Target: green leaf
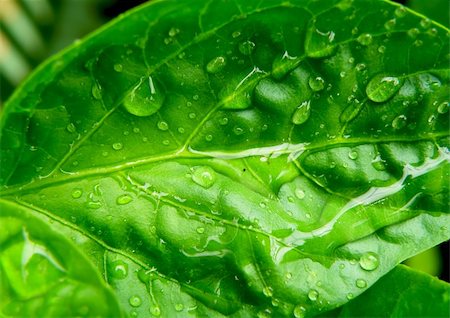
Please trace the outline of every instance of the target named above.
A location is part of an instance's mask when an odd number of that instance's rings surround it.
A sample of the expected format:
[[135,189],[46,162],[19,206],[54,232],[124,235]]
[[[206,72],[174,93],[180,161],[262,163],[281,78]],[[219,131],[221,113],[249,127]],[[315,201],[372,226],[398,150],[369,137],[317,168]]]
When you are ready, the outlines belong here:
[[[339,309],[321,316],[322,317],[366,317],[370,316],[383,317],[448,317],[450,313],[450,285],[431,276],[411,269],[405,266],[399,265],[381,279],[373,286],[359,297],[345,305]],[[390,297],[385,297],[388,291]]]
[[[449,177],[448,128],[449,71],[448,66],[448,30],[388,1],[188,1],[158,1],[133,10],[42,65],[10,99],[1,117],[0,143],[1,151],[0,179],[3,204],[28,213],[22,221],[26,230],[35,220],[48,225],[55,234],[75,241],[70,247],[90,261],[90,265],[115,292],[109,301],[118,301],[125,312],[132,316],[271,316],[284,317],[312,315],[341,306],[367,289],[403,260],[450,238],[448,206]],[[2,315],[11,304],[23,299],[11,293],[2,303]],[[40,245],[47,247],[51,240],[42,239]],[[93,278],[92,285],[102,285]]]

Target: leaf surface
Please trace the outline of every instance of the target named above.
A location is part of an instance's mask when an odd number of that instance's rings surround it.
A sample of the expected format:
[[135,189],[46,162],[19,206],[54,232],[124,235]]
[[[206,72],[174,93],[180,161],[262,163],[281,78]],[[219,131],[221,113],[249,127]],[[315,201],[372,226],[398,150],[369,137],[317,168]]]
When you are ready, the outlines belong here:
[[[448,191],[449,183],[448,124],[448,31],[399,6],[383,1],[158,1],[133,10],[43,65],[10,99],[1,118],[1,158],[0,173],[2,204],[27,215],[22,221],[22,233],[30,233],[33,222],[51,224],[51,231],[77,242],[70,247],[85,255],[97,272],[113,290],[124,311],[131,316],[181,316],[307,316],[335,308],[356,297],[403,260],[449,238]],[[2,310],[18,299],[20,295],[5,299]]]

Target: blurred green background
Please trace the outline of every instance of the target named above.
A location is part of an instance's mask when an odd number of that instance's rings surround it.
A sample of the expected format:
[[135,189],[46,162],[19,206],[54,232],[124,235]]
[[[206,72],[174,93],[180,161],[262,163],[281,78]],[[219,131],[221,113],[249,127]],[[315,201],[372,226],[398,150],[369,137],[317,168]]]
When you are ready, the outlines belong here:
[[[0,109],[17,85],[19,85],[36,66],[48,57],[79,39],[121,13],[146,1],[142,0],[0,0]],[[428,273],[449,281],[449,242],[440,245],[406,261],[405,264]],[[448,28],[450,24],[450,0],[404,0],[399,2],[433,19]]]

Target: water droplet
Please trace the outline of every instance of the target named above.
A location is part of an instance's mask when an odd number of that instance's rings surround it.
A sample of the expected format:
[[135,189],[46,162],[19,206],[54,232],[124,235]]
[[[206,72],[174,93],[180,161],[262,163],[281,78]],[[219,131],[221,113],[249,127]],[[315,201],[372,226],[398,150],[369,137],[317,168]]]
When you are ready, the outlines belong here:
[[102,98],[101,87],[98,83],[94,83],[92,86],[91,91],[92,95],[95,99],[100,100]]
[[411,38],[415,39],[419,34],[420,32],[418,28],[412,28],[407,31],[407,35]]
[[348,300],[350,300],[354,298],[354,295],[352,293],[348,293],[346,297],[347,297]]
[[168,35],[171,37],[173,37],[180,33],[180,29],[173,27],[169,30]]
[[427,18],[426,19],[422,19],[420,22],[420,26],[425,29],[429,28],[431,25],[431,20]]
[[286,279],[290,280],[291,278],[292,280],[293,275],[292,277],[292,273],[288,272],[285,274]]
[[396,16],[400,18],[405,16],[407,12],[406,8],[402,6],[401,6],[397,8],[394,13],[395,13]]
[[128,274],[128,264],[123,261],[119,260],[112,262],[112,272],[111,274],[114,278],[119,279],[124,279]]
[[244,55],[250,55],[253,51],[255,47],[255,43],[251,41],[246,41],[239,44],[239,51]]
[[178,127],[177,131],[181,134],[183,134],[185,131],[186,130],[182,127]]
[[316,92],[323,90],[325,86],[325,82],[323,78],[321,77],[310,77],[308,83],[311,89]]
[[263,294],[267,297],[272,297],[273,295],[273,289],[271,287],[265,286],[267,287],[264,287],[262,291],[263,291]]
[[152,115],[160,109],[163,103],[165,96],[156,80],[155,80],[150,76],[147,78],[143,77],[138,85],[134,87],[128,95],[124,97],[123,106],[129,113],[139,117],[144,117]]
[[382,54],[385,53],[386,49],[386,47],[382,45],[378,47],[378,52]]
[[358,154],[357,152],[353,150],[354,151],[350,151],[348,154],[348,157],[352,160],[354,160],[358,158]]
[[116,72],[121,72],[123,71],[123,67],[122,64],[114,64],[114,65],[113,67]]
[[264,202],[260,202],[259,205],[261,208],[266,208],[267,206],[268,205]]
[[360,257],[359,263],[362,269],[369,271],[375,270],[379,265],[379,257],[376,253],[372,252],[367,252]]
[[119,205],[125,205],[129,203],[133,200],[132,197],[126,194],[120,196],[116,199],[116,203]]
[[235,38],[239,37],[241,34],[242,33],[238,31],[234,31],[232,34],[232,37]]
[[118,143],[114,143],[112,146],[113,149],[116,150],[121,150],[123,148],[123,144],[119,142]]
[[239,127],[234,127],[233,130],[234,134],[237,135],[241,135],[245,132],[244,131],[242,128]]
[[72,123],[71,123],[67,125],[66,128],[69,133],[73,133],[76,132],[76,128],[74,124]]
[[396,77],[392,76],[385,76],[380,74],[372,78],[366,88],[366,93],[369,99],[375,102],[384,102],[388,100],[399,90],[403,83],[403,81]]
[[192,112],[188,114],[188,117],[191,119],[195,119],[196,117],[196,113]]
[[226,61],[224,57],[223,56],[220,56],[216,57],[209,62],[208,63],[206,67],[207,72],[213,74],[220,72],[226,65]]
[[298,125],[302,124],[307,121],[310,115],[310,101],[305,101],[296,109],[292,116],[291,120],[293,124]]
[[384,26],[386,30],[390,30],[394,29],[394,28],[396,24],[396,19],[391,19],[387,21],[384,25]]
[[301,305],[298,305],[294,307],[293,314],[295,318],[305,318],[306,308]]
[[318,299],[319,295],[318,291],[317,291],[313,289],[311,289],[308,293],[308,298],[312,301],[316,301]]
[[297,188],[296,190],[295,188],[295,196],[299,199],[304,199],[305,195],[305,192],[302,190]]
[[169,124],[168,126],[167,122],[163,121],[159,121],[157,124],[158,129],[164,131],[168,130],[169,128]]
[[367,33],[363,34],[362,33],[359,37],[358,35],[357,41],[361,44],[365,46],[367,46],[371,44],[373,40],[373,38],[371,34]]
[[196,230],[197,233],[201,234],[205,233],[205,228],[203,227],[198,227]]
[[219,119],[219,124],[223,126],[228,124],[228,120],[229,121],[227,117],[224,117]]
[[191,177],[194,182],[199,185],[205,188],[209,188],[214,184],[216,179],[216,175],[215,171],[211,168],[207,166],[202,166],[204,167],[200,167],[196,168]]
[[443,114],[447,113],[449,109],[449,103],[447,102],[442,102],[437,108],[438,113]]
[[102,207],[102,203],[98,201],[89,201],[87,204],[88,208],[93,209],[98,209]]
[[335,33],[332,31],[322,31],[317,29],[314,24],[312,27],[308,28],[306,36],[305,45],[305,51],[307,56],[313,58],[321,58],[326,57],[331,55],[335,52],[336,46],[333,42],[335,38]]
[[184,307],[185,306],[181,303],[177,303],[176,305],[175,303],[175,309],[178,313],[179,312],[183,311]]
[[81,189],[77,188],[73,190],[71,196],[73,197],[71,198],[77,199],[81,197],[83,192]]
[[407,122],[407,117],[404,115],[400,115],[396,117],[395,117],[393,121],[392,122],[392,127],[397,130],[401,129],[405,127]]
[[129,298],[129,304],[134,307],[139,307],[142,303],[142,301],[140,297],[136,295]]
[[423,41],[421,40],[415,40],[413,43],[414,46],[419,47],[423,45]]
[[363,279],[357,279],[356,282],[356,286],[359,288],[366,288],[367,286],[367,282]]
[[130,312],[130,316],[134,318],[138,317],[138,315],[137,311],[133,310]]
[[152,307],[150,310],[150,313],[154,316],[160,316],[161,314],[161,310],[158,306],[154,306],[156,307]]
[[360,72],[366,69],[366,65],[363,63],[358,63],[355,67],[357,71],[361,71]]

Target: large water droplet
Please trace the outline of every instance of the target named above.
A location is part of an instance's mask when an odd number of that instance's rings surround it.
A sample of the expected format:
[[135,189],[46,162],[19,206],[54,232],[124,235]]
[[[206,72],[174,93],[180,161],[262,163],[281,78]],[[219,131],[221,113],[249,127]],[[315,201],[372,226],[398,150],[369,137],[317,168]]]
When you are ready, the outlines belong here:
[[250,55],[253,51],[255,47],[256,46],[254,42],[250,41],[246,41],[239,44],[239,51],[244,55]]
[[306,308],[301,305],[298,305],[294,307],[294,309],[293,314],[295,318],[305,318]]
[[321,77],[310,77],[308,83],[311,89],[316,92],[323,90],[325,86],[325,82],[323,78]]
[[216,179],[216,175],[215,171],[211,168],[207,166],[202,166],[204,167],[199,167],[195,169],[195,170],[192,174],[192,180],[199,185],[205,188],[209,188],[214,184]]
[[316,301],[318,299],[319,295],[318,291],[317,291],[313,289],[311,289],[308,293],[308,298],[312,301]]
[[129,304],[134,307],[139,307],[142,303],[142,301],[140,297],[136,295],[129,298]]
[[112,263],[112,272],[111,274],[114,278],[119,279],[124,279],[128,274],[128,264],[121,260],[117,260]]
[[313,58],[321,58],[326,57],[331,55],[335,52],[336,46],[334,43],[335,35],[334,31],[322,31],[318,29],[313,25],[312,27],[308,28],[305,41],[305,51],[307,56]]
[[207,72],[213,74],[220,72],[226,65],[226,61],[224,57],[223,56],[220,56],[216,57],[209,62],[208,63],[206,67]]
[[403,83],[403,81],[397,77],[391,76],[385,76],[380,74],[372,78],[366,88],[366,93],[369,99],[375,102],[384,102],[388,100],[399,90]]
[[362,269],[369,271],[375,270],[379,265],[379,255],[373,252],[367,252],[360,257],[359,263]]
[[116,203],[119,205],[125,205],[131,202],[132,201],[132,197],[126,194],[120,196],[116,199]]
[[126,110],[130,113],[136,116],[143,117],[152,115],[160,109],[163,103],[165,96],[156,81],[150,76],[147,78],[142,78],[139,84],[135,87],[132,90],[124,99],[123,104]]
[[310,101],[305,101],[296,109],[292,116],[291,120],[293,124],[298,125],[302,124],[308,120],[310,115]]

